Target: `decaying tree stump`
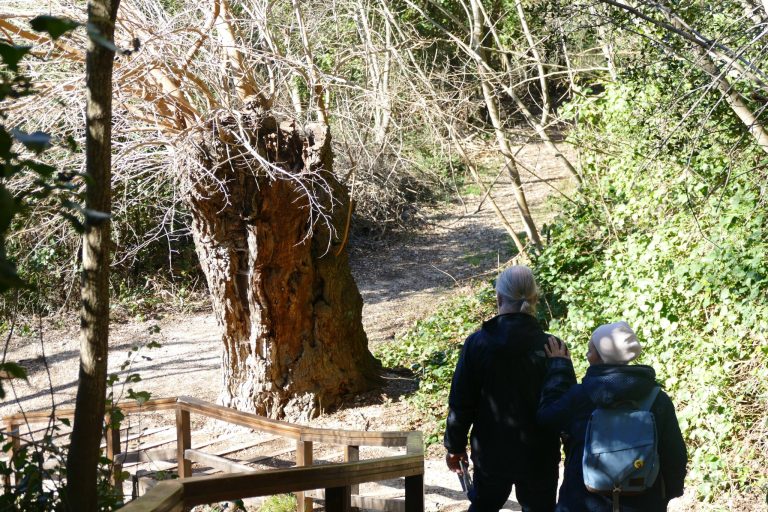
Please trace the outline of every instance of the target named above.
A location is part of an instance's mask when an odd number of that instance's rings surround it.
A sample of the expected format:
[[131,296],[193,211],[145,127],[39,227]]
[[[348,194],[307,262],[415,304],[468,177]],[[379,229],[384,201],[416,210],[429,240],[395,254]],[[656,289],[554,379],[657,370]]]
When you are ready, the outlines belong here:
[[223,328],[223,384],[220,400],[224,405],[273,417],[307,419],[334,407],[346,395],[368,389],[379,381],[379,364],[367,349],[367,338],[361,323],[362,300],[350,270],[342,239],[350,198],[332,173],[332,154],[328,129],[319,125],[302,128],[291,122],[280,122],[269,114],[253,114],[214,120],[189,141],[184,165],[195,245],[210,291],[217,320]]

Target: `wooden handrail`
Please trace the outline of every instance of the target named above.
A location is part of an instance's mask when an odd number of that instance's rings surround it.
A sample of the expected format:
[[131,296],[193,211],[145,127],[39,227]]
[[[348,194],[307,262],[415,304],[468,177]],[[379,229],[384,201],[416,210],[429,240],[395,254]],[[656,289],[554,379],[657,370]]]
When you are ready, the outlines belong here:
[[366,446],[407,446],[409,438],[413,437],[414,432],[398,431],[381,432],[369,431],[336,430],[302,426],[281,421],[273,420],[251,413],[239,411],[200,400],[180,395],[177,400],[178,405],[181,409],[231,423],[299,441],[317,442],[341,445]]
[[419,456],[404,455],[349,463],[340,463],[271,470],[258,472],[194,477],[180,480],[184,488],[183,499],[185,506],[190,506],[221,501],[228,501],[251,497],[317,489],[341,487],[349,485],[405,477],[421,475],[424,470],[423,458]]
[[[233,474],[193,477],[171,482],[162,482],[162,484],[174,484],[155,487],[142,497],[127,504],[122,510],[129,512],[171,510],[154,508],[156,504],[165,502],[170,494],[177,496],[181,486],[181,497],[176,499],[185,507],[221,501],[225,501],[283,493],[316,489],[329,489],[401,477],[418,477],[424,474],[424,466],[423,455],[404,455],[356,462],[330,464],[319,466],[311,466]],[[418,498],[423,500],[423,493]]]
[[[116,406],[125,414],[129,414],[169,410],[175,410],[178,406],[183,410],[272,434],[296,440],[343,445],[364,446],[407,446],[409,437],[413,437],[413,432],[396,431],[382,432],[339,430],[301,426],[282,421],[274,420],[251,413],[239,411],[190,397],[182,396],[149,400],[140,405],[134,401],[119,402]],[[54,411],[46,410],[15,414],[4,417],[3,420],[6,425],[16,425],[27,422],[32,423],[49,420],[52,415],[58,418],[74,418],[74,408],[59,408]]]
[[[24,423],[36,423],[49,420],[53,415],[57,418],[73,418],[75,413],[75,408],[58,408],[54,410],[44,410],[22,413],[18,413],[4,417],[3,420],[7,425],[10,421],[15,424]],[[116,403],[116,407],[120,408],[125,414],[166,410],[174,410],[178,398],[174,397],[149,400],[140,405],[135,401],[128,401]]]
[[127,512],[181,512],[184,510],[183,497],[183,486],[180,481],[175,481],[162,481],[148,491],[141,498],[131,501],[119,510]]
[[176,399],[177,406],[183,410],[246,427],[292,439],[299,440],[303,427],[286,422],[271,419],[251,413],[240,411],[186,396],[181,396]]

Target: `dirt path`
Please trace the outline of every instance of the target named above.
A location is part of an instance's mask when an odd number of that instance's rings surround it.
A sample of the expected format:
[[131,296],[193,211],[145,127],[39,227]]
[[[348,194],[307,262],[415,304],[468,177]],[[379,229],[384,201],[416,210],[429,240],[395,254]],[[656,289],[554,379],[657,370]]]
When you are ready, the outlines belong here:
[[[480,204],[481,197],[474,197],[435,210],[423,211],[423,227],[414,233],[385,241],[351,244],[350,252],[353,271],[365,302],[363,317],[371,346],[392,341],[395,336],[478,275],[491,276],[511,255],[512,244],[487,202]],[[120,372],[121,363],[131,358],[133,364],[121,374],[138,373],[143,380],[130,386],[151,392],[153,397],[184,395],[215,401],[220,384],[219,365],[219,328],[210,312],[187,315],[172,315],[139,322],[114,323],[111,332],[110,372]],[[7,357],[25,365],[30,371],[29,384],[16,384],[14,390],[19,401],[7,400],[0,406],[0,415],[51,407],[52,398],[59,406],[72,406],[74,402],[78,355],[77,322],[72,321],[69,328],[47,329],[42,335],[34,329],[27,335],[14,337]],[[387,384],[383,389],[359,398],[358,403],[334,414],[320,417],[317,426],[378,430],[401,430],[404,417],[402,396],[415,388],[416,383],[395,374],[386,374]],[[570,181],[555,160],[538,146],[530,146],[520,153],[527,165],[536,170],[538,177],[524,176],[524,185],[538,224],[552,215],[544,209],[544,200],[552,191],[552,187],[567,189]],[[460,510],[466,507],[455,476],[447,472],[441,458],[426,460],[427,510]],[[495,185],[494,196],[513,224],[519,224],[509,181],[504,175]],[[150,340],[160,341],[161,348],[132,351],[132,347],[140,347]],[[218,426],[197,424],[213,431]],[[511,500],[507,508],[520,510]]]

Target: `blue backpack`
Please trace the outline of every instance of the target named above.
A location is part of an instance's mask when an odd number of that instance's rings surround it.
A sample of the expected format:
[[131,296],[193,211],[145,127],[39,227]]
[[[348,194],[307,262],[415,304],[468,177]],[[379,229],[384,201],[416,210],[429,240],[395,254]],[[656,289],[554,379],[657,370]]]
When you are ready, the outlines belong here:
[[642,493],[652,487],[659,473],[658,439],[655,418],[650,409],[660,390],[657,385],[636,408],[598,408],[592,414],[587,426],[583,459],[582,463],[585,487],[591,492],[613,496],[613,512],[619,512],[619,496]]

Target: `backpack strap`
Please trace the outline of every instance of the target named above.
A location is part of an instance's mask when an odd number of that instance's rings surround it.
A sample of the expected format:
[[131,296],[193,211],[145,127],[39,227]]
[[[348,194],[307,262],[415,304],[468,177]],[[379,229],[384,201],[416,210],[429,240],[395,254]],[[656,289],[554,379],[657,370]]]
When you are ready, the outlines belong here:
[[660,386],[655,386],[643,401],[639,402],[639,410],[649,411],[651,408],[660,391]]

